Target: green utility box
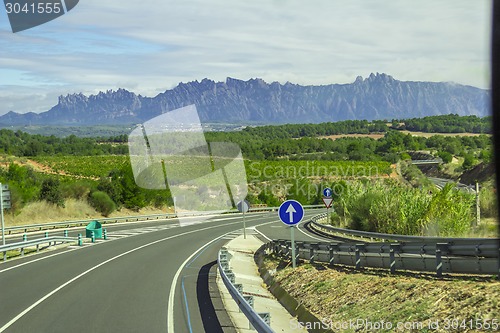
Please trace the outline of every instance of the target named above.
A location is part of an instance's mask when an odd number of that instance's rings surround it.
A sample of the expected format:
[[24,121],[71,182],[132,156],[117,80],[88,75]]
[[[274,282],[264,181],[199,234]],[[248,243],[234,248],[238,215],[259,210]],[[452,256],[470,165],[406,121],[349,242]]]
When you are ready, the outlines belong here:
[[97,238],[102,238],[102,227],[101,223],[96,220],[95,220],[91,222],[86,226],[86,236],[87,238],[91,238],[92,234],[91,236],[92,230],[94,233],[94,237]]

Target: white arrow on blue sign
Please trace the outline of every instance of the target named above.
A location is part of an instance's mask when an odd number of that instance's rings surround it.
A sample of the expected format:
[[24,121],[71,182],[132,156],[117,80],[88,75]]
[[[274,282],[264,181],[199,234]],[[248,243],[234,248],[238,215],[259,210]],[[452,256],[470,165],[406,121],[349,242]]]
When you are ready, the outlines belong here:
[[331,197],[333,192],[331,188],[325,188],[323,191],[324,198],[325,197]]
[[304,214],[304,210],[302,205],[298,201],[294,200],[287,200],[281,204],[279,208],[278,213],[280,219],[284,224],[292,226],[298,224],[303,218]]

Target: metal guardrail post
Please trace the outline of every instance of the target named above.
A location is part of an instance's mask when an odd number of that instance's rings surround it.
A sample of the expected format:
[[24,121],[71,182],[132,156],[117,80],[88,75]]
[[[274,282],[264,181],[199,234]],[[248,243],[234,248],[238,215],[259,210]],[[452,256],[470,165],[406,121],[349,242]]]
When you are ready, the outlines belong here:
[[334,260],[334,252],[337,248],[338,250],[338,245],[329,244],[329,266],[333,267],[335,263]]
[[254,296],[250,295],[243,295],[243,299],[253,308],[254,308]]
[[396,243],[397,244],[390,244],[390,250],[389,254],[390,260],[390,273],[393,274],[396,272],[396,264],[395,255],[396,251],[398,254],[400,251],[400,244]]
[[[252,309],[254,308],[254,296],[250,295],[243,295],[243,299],[249,304]],[[251,330],[255,330],[255,329],[249,320],[249,329]]]
[[230,282],[234,285],[235,281],[235,275],[232,271],[228,271],[227,273],[226,271],[226,275]]
[[64,237],[68,237],[68,230],[64,230]]
[[314,264],[315,250],[320,246],[316,243],[311,243],[310,246],[309,256],[309,260],[310,264]]
[[7,252],[5,251],[3,251],[3,261],[6,261],[7,259]]
[[269,313],[258,313],[259,316],[263,319],[266,324],[270,326],[271,324],[271,314]]
[[237,290],[239,294],[242,294],[243,292],[243,285],[241,284],[234,284],[235,289]]
[[279,254],[283,256],[288,256],[288,253],[284,251],[288,250],[287,249],[287,245],[286,241],[280,241],[278,242],[280,247]]
[[27,240],[27,235],[25,234],[23,234],[23,242],[26,242]]
[[436,250],[435,257],[436,255],[436,275],[437,277],[441,277],[442,275],[442,264],[441,251],[438,247]]
[[425,243],[424,245],[422,245],[420,249],[420,253],[422,260],[424,269],[428,268],[427,267],[426,262],[424,255],[427,254],[427,250],[425,249],[426,245]]
[[363,244],[356,244],[355,247],[355,269],[361,269],[361,257],[360,253],[365,251],[365,245]]
[[446,255],[447,251],[448,245],[447,243],[437,243],[436,246],[436,276],[438,277],[442,277],[443,266],[442,259],[443,251]]

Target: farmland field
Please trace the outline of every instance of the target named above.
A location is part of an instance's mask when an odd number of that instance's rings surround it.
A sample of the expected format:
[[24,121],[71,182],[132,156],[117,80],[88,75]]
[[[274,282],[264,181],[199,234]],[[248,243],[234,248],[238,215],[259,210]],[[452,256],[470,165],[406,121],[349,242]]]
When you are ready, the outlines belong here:
[[64,174],[70,176],[86,177],[91,178],[98,178],[108,175],[110,171],[120,169],[129,163],[129,157],[122,155],[100,155],[96,156],[41,156],[30,158],[34,161],[55,173]]
[[[250,160],[246,160],[245,164],[248,182],[265,181],[280,179],[318,177],[342,177],[347,178],[388,176],[391,172],[390,163],[382,161],[296,161],[283,160],[281,161]],[[130,165],[129,157],[121,155],[101,155],[99,156],[39,156],[32,159],[45,168],[53,172],[78,177],[99,178],[108,175],[110,171],[117,170]]]
[[[458,137],[466,136],[471,137],[480,136],[486,134],[476,133],[437,133],[421,132],[413,131],[403,130],[398,132],[406,135],[409,134],[415,137],[421,137],[428,138],[433,136]],[[370,138],[378,140],[384,137],[385,133],[371,133],[367,134],[341,134],[335,135],[321,136],[318,138],[325,138],[335,140],[341,138]]]

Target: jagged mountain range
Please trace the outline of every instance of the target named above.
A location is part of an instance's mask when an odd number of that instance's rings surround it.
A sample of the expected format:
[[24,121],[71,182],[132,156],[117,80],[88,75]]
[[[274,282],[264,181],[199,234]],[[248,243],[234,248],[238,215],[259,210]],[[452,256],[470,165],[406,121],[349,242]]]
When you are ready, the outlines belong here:
[[123,89],[86,96],[80,93],[59,97],[59,103],[46,112],[20,114],[12,111],[0,117],[0,125],[67,125],[80,126],[111,124],[130,124],[143,122],[165,112],[191,104],[196,104],[202,122],[245,123],[276,124],[281,123],[314,123],[355,119],[398,119],[447,114],[471,115],[484,116],[490,114],[490,91],[452,83],[416,82],[399,81],[389,75],[376,73],[365,79],[358,77],[352,84],[336,84],[316,86],[303,86],[291,83],[281,84],[277,82],[267,83],[261,79],[252,79],[245,81],[229,78],[224,82],[216,82],[209,79],[183,83],[154,97],[145,97]]

